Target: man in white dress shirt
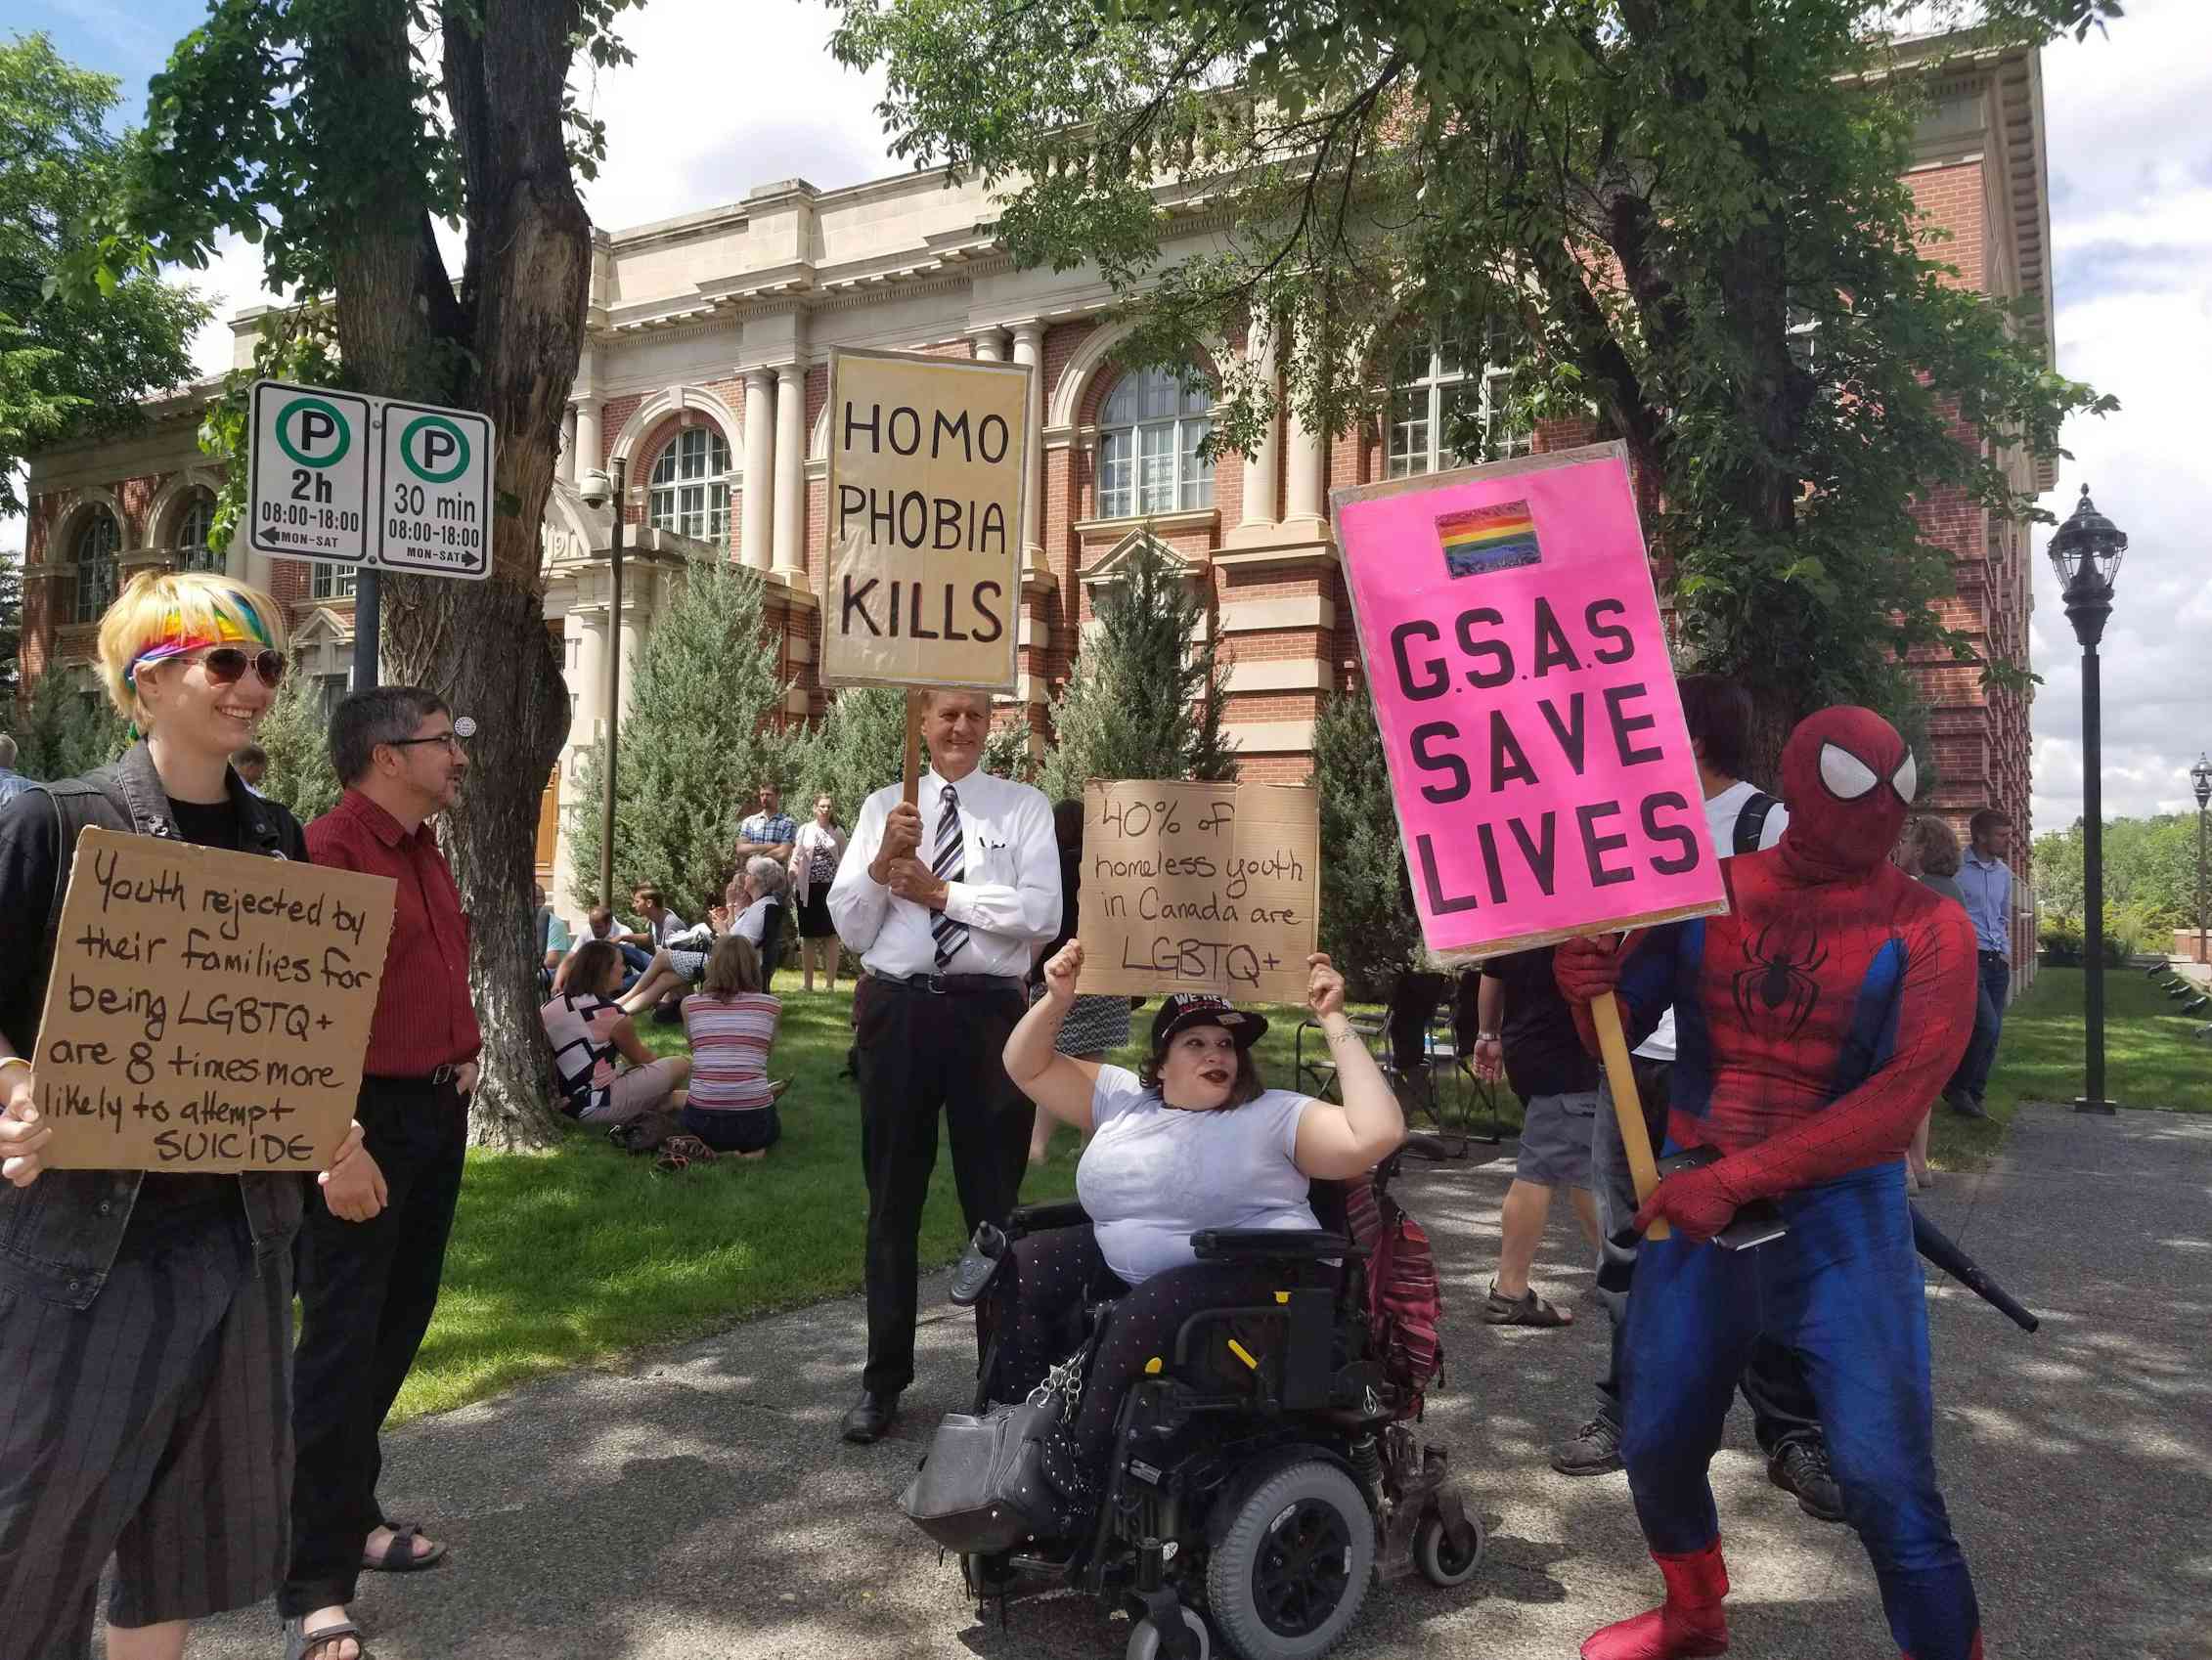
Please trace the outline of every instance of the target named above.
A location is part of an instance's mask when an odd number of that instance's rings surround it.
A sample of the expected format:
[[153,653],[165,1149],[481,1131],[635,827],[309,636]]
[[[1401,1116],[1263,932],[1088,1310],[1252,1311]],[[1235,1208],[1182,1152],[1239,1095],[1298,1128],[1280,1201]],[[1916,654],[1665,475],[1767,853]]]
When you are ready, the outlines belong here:
[[1027,1008],[1023,985],[1035,950],[1058,931],[1062,901],[1059,858],[1049,805],[1040,790],[978,771],[990,719],[989,696],[948,691],[925,695],[922,728],[932,764],[921,775],[917,805],[907,805],[897,782],[875,792],[864,803],[827,901],[837,933],[865,968],[855,994],[856,1040],[863,1104],[863,1157],[869,1197],[865,1264],[869,1338],[861,1398],[842,1421],[844,1439],[866,1444],[882,1437],[913,1374],[918,1228],[937,1151],[940,1108],[946,1113],[957,1190],[970,1232],[986,1219],[1001,1225],[1016,1201],[1035,1111],[1003,1070],[1003,1045]]

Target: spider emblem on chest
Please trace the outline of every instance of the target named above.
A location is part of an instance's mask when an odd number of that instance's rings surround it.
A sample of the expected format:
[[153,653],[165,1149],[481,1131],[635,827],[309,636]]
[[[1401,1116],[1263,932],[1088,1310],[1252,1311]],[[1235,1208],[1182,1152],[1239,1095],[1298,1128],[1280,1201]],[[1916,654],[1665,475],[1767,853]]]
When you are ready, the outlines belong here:
[[1742,948],[1747,966],[1732,977],[1734,1006],[1748,1028],[1784,1039],[1793,1038],[1805,1025],[1820,1000],[1821,988],[1813,975],[1827,962],[1828,950],[1810,931],[1800,933],[1776,924],[1767,924],[1754,938],[1747,939]]

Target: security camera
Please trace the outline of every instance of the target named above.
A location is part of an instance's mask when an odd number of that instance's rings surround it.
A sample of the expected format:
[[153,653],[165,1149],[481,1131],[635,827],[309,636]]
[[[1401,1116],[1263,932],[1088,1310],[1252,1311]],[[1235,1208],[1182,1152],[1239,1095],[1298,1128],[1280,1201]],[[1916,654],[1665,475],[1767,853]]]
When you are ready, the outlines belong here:
[[610,498],[612,491],[610,481],[605,473],[597,469],[589,469],[579,477],[577,484],[578,493],[586,505],[596,510],[604,505]]

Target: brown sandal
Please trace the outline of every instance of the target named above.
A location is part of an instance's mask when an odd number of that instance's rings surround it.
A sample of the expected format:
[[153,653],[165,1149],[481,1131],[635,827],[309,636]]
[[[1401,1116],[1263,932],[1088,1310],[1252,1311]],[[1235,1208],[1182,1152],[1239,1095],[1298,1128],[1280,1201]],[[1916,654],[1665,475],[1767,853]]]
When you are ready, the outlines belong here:
[[1493,1283],[1488,1292],[1482,1318],[1485,1324],[1500,1326],[1522,1326],[1542,1329],[1561,1328],[1571,1324],[1571,1318],[1531,1289],[1517,1299],[1505,1297],[1497,1291]]

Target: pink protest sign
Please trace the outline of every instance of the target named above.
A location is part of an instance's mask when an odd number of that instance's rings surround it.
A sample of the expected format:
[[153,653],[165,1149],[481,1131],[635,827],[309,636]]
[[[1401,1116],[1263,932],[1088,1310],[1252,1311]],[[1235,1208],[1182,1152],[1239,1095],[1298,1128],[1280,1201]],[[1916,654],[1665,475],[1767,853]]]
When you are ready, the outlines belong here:
[[1334,518],[1426,942],[1438,959],[1466,961],[1583,934],[1724,911],[1723,892],[1621,445],[1597,446],[1335,492]]

